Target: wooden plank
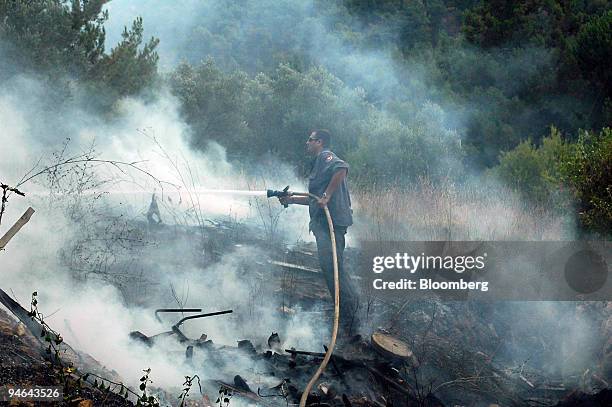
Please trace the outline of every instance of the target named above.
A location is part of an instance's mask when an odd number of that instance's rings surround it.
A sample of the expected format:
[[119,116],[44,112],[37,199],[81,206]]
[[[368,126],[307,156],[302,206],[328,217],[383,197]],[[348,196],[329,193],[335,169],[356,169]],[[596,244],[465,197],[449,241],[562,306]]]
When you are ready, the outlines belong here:
[[279,266],[284,268],[315,273],[320,273],[320,270],[300,265],[284,262],[272,260],[268,260],[268,263],[271,264]]
[[18,303],[14,300],[4,291],[0,288],[0,304],[4,305],[8,309],[29,329],[32,334],[39,342],[44,343],[41,339],[41,334],[43,330],[43,326],[37,321],[33,319],[29,316],[29,312]]
[[3,250],[8,243],[14,236],[30,219],[34,212],[35,212],[33,208],[29,207],[26,211],[8,231],[0,239],[0,250]]

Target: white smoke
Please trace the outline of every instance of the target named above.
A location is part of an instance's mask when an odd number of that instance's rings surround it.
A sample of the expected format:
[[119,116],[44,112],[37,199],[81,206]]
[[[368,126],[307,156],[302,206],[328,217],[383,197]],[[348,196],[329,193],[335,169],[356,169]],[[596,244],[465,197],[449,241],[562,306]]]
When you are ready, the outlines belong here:
[[[254,293],[258,283],[269,285],[268,277],[257,280],[241,273],[242,265],[261,259],[256,248],[245,247],[226,253],[222,261],[211,266],[202,262],[192,262],[193,240],[178,238],[150,248],[146,242],[123,246],[112,243],[112,239],[139,237],[138,231],[116,232],[108,228],[108,235],[96,235],[101,225],[115,226],[119,229],[145,223],[144,215],[155,190],[165,220],[181,219],[184,232],[199,222],[184,214],[198,212],[199,219],[243,221],[263,230],[262,224],[282,210],[278,202],[261,197],[200,193],[204,189],[262,190],[291,184],[297,190],[304,188],[289,166],[277,162],[269,178],[249,179],[249,175],[227,161],[223,147],[212,142],[204,152],[194,152],[188,147],[190,130],[180,117],[176,100],[163,91],[150,101],[130,97],[119,101],[111,117],[103,117],[81,108],[77,103],[66,102],[63,106],[46,105],[48,85],[30,77],[22,76],[0,86],[0,181],[15,186],[33,168],[34,173],[55,162],[54,152],[66,149],[64,158],[89,152],[94,145],[96,159],[114,162],[90,162],[84,172],[100,182],[82,184],[84,189],[61,194],[62,189],[49,192],[51,178],[65,187],[70,185],[76,165],[60,166],[54,179],[46,172],[19,187],[27,197],[10,194],[0,231],[5,231],[31,205],[37,212],[0,255],[4,291],[13,293],[22,305],[28,305],[32,291],[38,291],[41,311],[48,316],[47,322],[64,336],[68,343],[90,354],[108,368],[116,370],[129,385],[137,385],[142,369],[151,367],[155,385],[176,391],[186,376],[198,373],[202,378],[232,380],[214,362],[198,359],[197,365],[183,363],[185,348],[171,338],[151,349],[129,341],[128,334],[137,329],[150,336],[168,330],[171,324],[157,322],[153,317],[154,307],[177,306],[169,294],[171,284],[176,287],[188,286],[189,296],[184,305],[200,307],[206,312],[234,308],[234,314],[186,323],[182,329],[195,338],[205,331],[215,343],[235,346],[239,339],[252,339],[261,350],[266,348],[266,337],[277,331],[287,345],[319,348],[329,334],[315,329],[317,314],[295,314],[285,317],[274,300]],[[289,241],[307,238],[307,210],[282,212],[277,231]],[[239,373],[250,363],[246,357],[226,362],[229,372]],[[91,265],[75,280],[70,265]],[[128,287],[108,283],[126,278]],[[111,268],[100,268],[104,261],[111,262]],[[157,252],[154,263],[145,257]],[[170,217],[170,212],[184,216]],[[75,246],[75,241],[89,247]]]

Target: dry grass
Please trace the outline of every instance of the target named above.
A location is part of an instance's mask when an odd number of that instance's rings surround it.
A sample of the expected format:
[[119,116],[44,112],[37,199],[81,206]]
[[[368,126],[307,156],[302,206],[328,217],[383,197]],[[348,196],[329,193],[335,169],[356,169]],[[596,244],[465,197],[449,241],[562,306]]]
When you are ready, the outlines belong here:
[[356,216],[355,229],[362,240],[394,241],[409,240],[551,240],[568,239],[573,229],[569,214],[559,214],[546,207],[534,206],[521,201],[517,194],[498,185],[457,185],[447,181],[436,185],[422,178],[418,183],[407,187],[393,187],[368,190],[353,191],[355,216]]

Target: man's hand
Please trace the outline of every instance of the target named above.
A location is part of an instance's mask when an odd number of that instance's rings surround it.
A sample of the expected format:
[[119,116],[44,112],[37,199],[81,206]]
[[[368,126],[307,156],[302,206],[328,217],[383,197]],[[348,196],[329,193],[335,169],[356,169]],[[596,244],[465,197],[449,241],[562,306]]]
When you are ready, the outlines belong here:
[[286,205],[293,204],[293,197],[288,195],[284,196],[277,197],[281,205]]
[[301,196],[285,195],[287,196],[278,197],[279,201],[282,205],[289,205],[293,204],[302,205],[309,205],[309,198],[306,196]]
[[327,205],[332,195],[338,187],[342,182],[346,176],[348,171],[346,168],[339,168],[334,174],[322,197],[318,201],[318,205],[322,208]]

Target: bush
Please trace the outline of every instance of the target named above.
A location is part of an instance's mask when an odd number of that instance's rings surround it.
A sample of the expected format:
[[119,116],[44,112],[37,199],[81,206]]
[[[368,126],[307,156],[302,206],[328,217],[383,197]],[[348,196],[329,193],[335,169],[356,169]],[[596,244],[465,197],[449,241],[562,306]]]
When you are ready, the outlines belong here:
[[612,129],[604,128],[600,133],[580,132],[576,143],[565,143],[557,129],[551,128],[550,136],[544,138],[541,146],[537,147],[529,140],[521,143],[516,148],[501,155],[500,164],[490,172],[522,194],[524,198],[533,203],[553,205],[558,208],[566,208],[569,198],[577,204],[577,216],[583,230],[604,234],[609,234],[612,229]]
[[580,132],[579,137],[573,152],[569,159],[561,163],[561,169],[564,177],[572,186],[573,191],[578,201],[578,217],[584,229],[605,235],[609,235],[612,230],[612,128],[604,128],[600,133]]
[[566,161],[572,154],[573,146],[565,142],[556,128],[552,127],[550,131],[550,135],[544,138],[540,147],[536,147],[530,139],[522,142],[513,150],[502,153],[499,160],[500,164],[492,170],[492,174],[497,176],[509,186],[520,192],[527,201],[538,204],[554,204],[564,206],[564,199],[559,195],[564,195],[562,185],[561,163]]

